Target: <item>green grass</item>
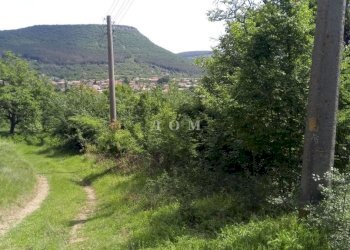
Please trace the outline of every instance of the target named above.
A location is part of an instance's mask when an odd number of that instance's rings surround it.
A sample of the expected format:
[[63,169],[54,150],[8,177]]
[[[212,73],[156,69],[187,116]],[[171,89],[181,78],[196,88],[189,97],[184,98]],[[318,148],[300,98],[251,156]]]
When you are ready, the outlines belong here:
[[[300,222],[295,214],[288,214],[274,218],[252,216],[247,220],[241,220],[234,198],[223,195],[218,195],[195,201],[193,212],[197,222],[189,225],[183,217],[177,202],[155,205],[145,195],[144,190],[147,178],[142,174],[123,174],[109,170],[112,165],[105,164],[97,165],[83,156],[59,154],[55,152],[38,147],[16,144],[15,148],[19,155],[24,158],[34,166],[36,171],[47,176],[50,183],[50,194],[41,209],[0,240],[0,249],[117,249],[180,249],[311,249],[327,249],[325,240],[322,234]],[[79,236],[87,240],[79,243],[68,245],[69,233],[74,219],[86,198],[79,182],[91,183],[96,191],[97,197],[97,209],[94,215],[85,223]]]
[[[110,175],[103,176],[95,181],[93,185],[97,191],[99,199],[99,210],[95,216],[86,226],[83,231],[88,240],[73,247],[77,249],[177,249],[253,249],[326,249],[325,239],[316,231],[299,222],[295,213],[275,218],[253,218],[247,223],[239,223],[220,216],[220,212],[228,202],[222,197],[213,197],[198,202],[198,209],[194,211],[196,217],[201,218],[196,226],[190,226],[185,222],[180,213],[178,204],[176,203],[151,208],[147,207],[147,203],[140,194],[145,184],[145,178],[141,175],[133,175],[125,176],[116,174]],[[204,203],[209,206],[201,207]]]
[[44,202],[41,208],[2,238],[0,242],[0,249],[64,249],[67,244],[72,223],[81,206],[85,200],[85,194],[78,182],[80,181],[79,174],[84,169],[89,169],[89,163],[84,161],[81,156],[77,156],[55,155],[45,151],[41,148],[20,144],[16,144],[14,147],[20,156],[26,159],[36,170],[40,174],[47,176],[50,184],[50,192],[48,197]]
[[32,191],[34,188],[36,181],[35,174],[31,166],[28,162],[23,160],[16,152],[14,148],[11,144],[5,143],[0,143],[0,187],[0,210],[9,209],[12,205],[19,204],[27,197],[31,195]]
[[[323,235],[299,222],[295,213],[273,218],[268,217],[262,218],[251,217],[247,222],[242,222],[235,200],[224,195],[218,195],[195,201],[193,216],[197,218],[196,225],[189,225],[184,219],[180,212],[179,206],[176,202],[165,205],[151,206],[149,201],[143,196],[146,178],[143,174],[126,175],[109,173],[109,174],[96,174],[92,183],[97,192],[99,203],[99,209],[92,220],[87,223],[83,231],[88,241],[75,245],[71,249],[180,249],[294,249],[326,249],[326,243]],[[230,219],[223,216],[230,213]],[[233,219],[237,216],[237,222]]]

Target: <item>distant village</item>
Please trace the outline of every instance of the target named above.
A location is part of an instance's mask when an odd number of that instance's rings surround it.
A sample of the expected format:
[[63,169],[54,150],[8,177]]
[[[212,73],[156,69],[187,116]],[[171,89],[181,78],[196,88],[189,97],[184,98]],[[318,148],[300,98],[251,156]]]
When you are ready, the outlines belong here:
[[[171,84],[178,86],[179,90],[191,89],[197,87],[199,79],[197,78],[176,78],[162,77],[140,78],[137,77],[131,80],[125,79],[117,79],[115,84],[128,84],[133,90],[138,91],[148,91],[155,88],[160,87],[162,88],[164,92],[168,91]],[[84,80],[68,81],[63,79],[53,78],[52,82],[58,90],[64,91],[74,86],[81,85],[89,86],[90,87],[101,93],[109,88],[109,80]]]

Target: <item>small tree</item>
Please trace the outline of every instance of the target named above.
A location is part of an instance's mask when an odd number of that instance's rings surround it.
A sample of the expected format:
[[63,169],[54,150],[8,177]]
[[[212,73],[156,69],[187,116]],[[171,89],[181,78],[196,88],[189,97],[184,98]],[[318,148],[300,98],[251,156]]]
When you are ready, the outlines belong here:
[[42,102],[44,99],[44,89],[48,90],[44,80],[33,70],[32,70],[27,62],[15,56],[13,53],[7,52],[0,60],[0,78],[3,82],[0,86],[0,115],[4,117],[9,122],[10,130],[9,129],[10,134],[14,134],[17,125],[22,125],[23,128],[27,129],[31,129],[37,126],[40,122]]

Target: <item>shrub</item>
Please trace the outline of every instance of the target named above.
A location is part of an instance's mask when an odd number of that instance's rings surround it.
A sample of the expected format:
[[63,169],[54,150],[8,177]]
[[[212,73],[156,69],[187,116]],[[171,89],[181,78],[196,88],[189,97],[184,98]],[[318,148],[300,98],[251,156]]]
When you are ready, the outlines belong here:
[[65,140],[65,144],[71,148],[76,150],[80,152],[85,152],[87,144],[96,144],[99,136],[104,129],[105,123],[99,119],[89,116],[76,115],[78,116],[73,116],[69,118],[65,128],[63,130],[63,136]]
[[321,187],[324,199],[319,205],[310,208],[311,213],[308,219],[309,224],[317,227],[328,235],[328,240],[332,249],[343,250],[350,249],[350,174],[348,173],[340,174],[338,171],[334,170],[332,176],[329,174],[321,178],[332,178],[332,188]]
[[136,140],[128,130],[119,129],[115,131],[112,130],[106,131],[98,138],[98,143],[97,141],[99,151],[103,152],[119,157],[128,153],[129,154],[138,154],[143,152],[143,151],[142,147],[140,147]]

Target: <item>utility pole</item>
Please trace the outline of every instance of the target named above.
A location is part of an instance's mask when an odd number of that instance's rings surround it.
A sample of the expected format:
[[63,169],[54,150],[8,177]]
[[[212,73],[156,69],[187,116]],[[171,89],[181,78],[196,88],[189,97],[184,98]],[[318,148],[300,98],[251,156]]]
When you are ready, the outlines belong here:
[[113,39],[113,32],[112,27],[111,16],[107,15],[107,23],[108,43],[108,55],[109,75],[109,89],[110,97],[109,95],[110,103],[110,120],[111,124],[115,123],[117,118],[116,115],[116,105],[115,90],[115,86],[114,65],[114,60]]
[[[325,179],[324,175],[331,170],[334,164],[334,154],[336,134],[336,124],[338,105],[339,81],[341,57],[344,30],[345,14],[345,4],[346,0],[318,0],[318,4],[315,39],[312,62],[311,79],[309,91],[308,111],[305,135],[301,188],[300,203],[301,213],[307,204],[316,204],[323,198],[318,185],[330,186],[330,180]],[[314,178],[315,177],[320,177],[320,179]]]

